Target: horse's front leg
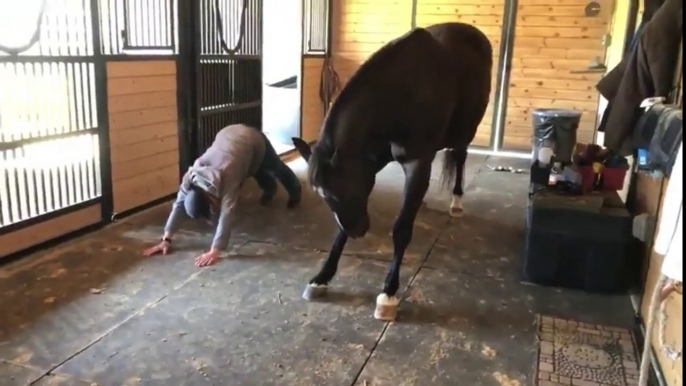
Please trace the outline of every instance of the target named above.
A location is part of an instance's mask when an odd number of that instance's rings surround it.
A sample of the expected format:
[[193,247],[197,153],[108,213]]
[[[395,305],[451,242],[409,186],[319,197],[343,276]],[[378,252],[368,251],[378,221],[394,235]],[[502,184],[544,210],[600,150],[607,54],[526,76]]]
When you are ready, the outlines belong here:
[[462,203],[462,198],[464,194],[464,168],[467,157],[467,148],[457,149],[453,150],[455,153],[454,157],[455,167],[455,184],[452,193],[452,199],[449,212],[451,217],[461,217],[464,215],[464,211]]
[[325,295],[327,291],[329,282],[331,281],[337,272],[338,264],[348,238],[345,232],[339,230],[334,241],[329,254],[318,274],[309,282],[302,296],[307,300],[311,300]]
[[396,318],[399,300],[396,296],[399,287],[399,275],[405,251],[412,238],[414,222],[430,183],[431,167],[431,159],[415,161],[403,165],[406,179],[401,208],[393,227],[393,243],[394,247],[393,258],[385,283],[383,291],[377,298],[374,318],[381,320],[390,321]]

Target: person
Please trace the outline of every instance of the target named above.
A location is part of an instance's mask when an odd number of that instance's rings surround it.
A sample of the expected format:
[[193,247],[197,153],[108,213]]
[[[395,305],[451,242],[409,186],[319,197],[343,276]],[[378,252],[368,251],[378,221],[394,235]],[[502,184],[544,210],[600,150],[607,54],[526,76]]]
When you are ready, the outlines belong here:
[[233,219],[236,209],[241,187],[248,178],[253,177],[263,192],[260,202],[263,206],[271,202],[277,187],[276,178],[282,183],[289,195],[288,208],[294,208],[300,203],[302,191],[301,183],[290,168],[283,163],[265,135],[256,128],[241,123],[226,127],[218,132],[212,145],[194,163],[184,175],[175,201],[165,226],[163,236],[158,244],[144,250],[143,255],[167,254],[171,249],[173,236],[178,230],[183,213],[196,220],[204,220],[216,225],[216,230],[210,249],[195,259],[195,266],[202,267],[212,265],[218,260],[220,253],[228,247]]

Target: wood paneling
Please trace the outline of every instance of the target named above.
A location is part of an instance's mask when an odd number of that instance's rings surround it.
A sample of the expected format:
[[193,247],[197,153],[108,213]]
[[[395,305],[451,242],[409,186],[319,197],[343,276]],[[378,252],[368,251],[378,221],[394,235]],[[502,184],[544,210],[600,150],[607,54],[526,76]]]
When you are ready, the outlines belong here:
[[492,126],[497,78],[497,71],[504,13],[505,9],[505,0],[417,0],[417,26],[422,27],[434,24],[448,22],[462,22],[471,24],[480,29],[490,40],[494,50],[493,65],[493,74],[490,100],[489,105],[483,119],[478,128],[476,136],[472,144],[478,146],[489,146],[491,141]]
[[[578,135],[580,141],[593,141],[599,98],[595,85],[603,74],[575,73],[586,69],[596,56],[602,63],[605,56],[604,37],[609,31],[613,8],[611,2],[604,2],[600,15],[587,18],[583,12],[588,0],[519,0],[515,22],[515,35],[504,138],[504,150],[529,150],[531,145],[531,109],[539,107],[573,108],[584,112]],[[334,12],[334,46],[335,68],[344,84],[370,54],[387,42],[410,30],[412,5],[410,0],[346,0],[337,3]],[[422,26],[451,21],[458,21],[471,24],[482,30],[489,38],[494,48],[494,79],[490,104],[474,141],[475,146],[490,144],[499,56],[506,0],[417,0],[416,25]],[[304,96],[306,104],[308,96]]]
[[[412,0],[345,0],[337,3],[334,12],[334,64],[343,84],[373,52],[389,41],[400,36],[410,30],[412,22]],[[494,50],[494,73],[497,65],[505,0],[417,0],[416,24],[420,27],[450,21],[459,21],[473,24],[482,30],[491,40]],[[488,146],[490,142],[493,110],[490,105],[479,128],[474,143],[475,145]],[[491,103],[493,103],[495,88],[494,81]],[[307,97],[304,93],[304,103],[308,103]]]
[[108,99],[114,211],[119,212],[137,207],[175,192],[179,184],[178,167],[179,161],[177,127],[176,68],[174,61],[133,61],[131,62],[111,62],[107,63],[108,81]]
[[93,206],[75,211],[35,225],[27,227],[5,235],[0,236],[0,258],[26,249],[97,223],[102,219],[100,205],[93,205]]
[[411,0],[344,0],[334,2],[333,32],[333,42],[334,64],[343,85],[347,82],[350,77],[369,56],[379,48],[389,41],[409,31],[411,26],[411,14],[412,4]]
[[606,49],[603,43],[604,36],[608,33],[613,9],[611,2],[603,2],[600,15],[593,17],[585,17],[584,8],[589,2],[585,0],[519,0],[516,21],[512,66],[503,145],[506,150],[529,150],[531,146],[532,127],[531,112],[533,108],[569,108],[584,111],[577,136],[579,141],[590,142],[594,139],[599,96],[594,86],[604,74],[578,74],[573,72],[585,70],[596,56],[603,64]]
[[[682,348],[683,340],[683,325],[682,321],[683,315],[683,295],[673,293],[666,301],[665,311],[667,316],[665,328],[665,339],[667,343],[678,349]],[[667,179],[657,180],[639,173],[637,183],[637,199],[639,203],[646,201],[645,212],[651,215],[661,213],[664,196],[660,197],[661,193],[665,191],[668,183]],[[641,312],[645,323],[648,318],[652,292],[661,274],[661,268],[664,257],[654,252],[651,247],[644,252],[648,268],[647,277],[641,307]],[[656,326],[652,340],[652,344],[658,358],[667,386],[682,386],[682,360],[673,362],[665,356],[659,341],[658,327]]]
[[321,73],[324,62],[324,58],[314,57],[305,57],[303,60],[302,103],[301,126],[301,135],[304,140],[308,142],[317,140],[319,135],[324,116],[324,110],[320,99],[319,92],[321,81]]

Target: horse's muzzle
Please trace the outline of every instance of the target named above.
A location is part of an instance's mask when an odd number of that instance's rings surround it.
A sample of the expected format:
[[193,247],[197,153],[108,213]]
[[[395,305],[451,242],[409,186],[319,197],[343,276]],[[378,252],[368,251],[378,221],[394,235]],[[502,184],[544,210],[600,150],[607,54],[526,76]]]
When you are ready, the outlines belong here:
[[370,226],[370,221],[368,216],[364,216],[364,217],[357,221],[352,222],[347,219],[345,219],[349,221],[341,221],[338,215],[334,212],[333,214],[337,224],[340,229],[345,232],[347,236],[354,239],[364,237],[369,230]]
[[366,217],[360,221],[356,222],[354,226],[349,227],[344,230],[348,236],[354,239],[364,237],[370,228],[370,222],[368,217]]

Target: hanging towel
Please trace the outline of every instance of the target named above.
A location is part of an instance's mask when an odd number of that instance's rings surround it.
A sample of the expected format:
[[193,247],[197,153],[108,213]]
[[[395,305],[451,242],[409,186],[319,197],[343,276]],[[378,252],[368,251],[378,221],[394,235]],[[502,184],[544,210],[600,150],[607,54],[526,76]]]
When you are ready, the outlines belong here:
[[665,257],[662,266],[662,274],[672,279],[683,282],[683,228],[682,224],[683,202],[683,142],[681,142],[666,191],[661,211],[658,234],[655,240],[654,247],[655,252]]

